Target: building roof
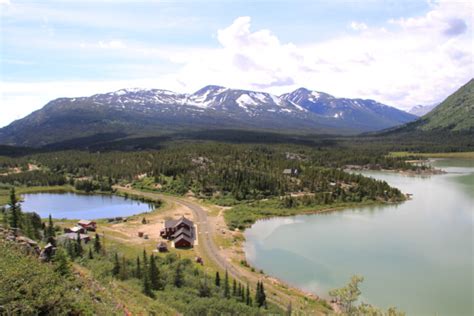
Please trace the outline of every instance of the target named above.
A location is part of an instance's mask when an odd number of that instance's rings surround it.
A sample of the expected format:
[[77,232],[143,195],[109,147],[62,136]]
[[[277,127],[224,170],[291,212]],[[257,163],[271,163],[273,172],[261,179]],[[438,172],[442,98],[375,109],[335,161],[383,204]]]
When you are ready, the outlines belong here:
[[95,224],[95,222],[94,221],[86,220],[81,220],[77,222],[79,223],[77,224],[84,225],[88,225]]
[[181,234],[181,235],[177,237],[174,241],[175,244],[181,240],[184,240],[188,242],[192,245],[193,244],[193,240],[187,236],[183,234]]
[[291,174],[292,173],[292,169],[284,169],[283,172],[283,174]]
[[162,241],[158,243],[157,248],[167,248],[167,244],[164,242]]
[[192,221],[182,216],[180,219],[174,220],[173,219],[165,221],[165,228],[169,228],[177,226],[183,223],[189,226],[189,227],[193,227],[194,225]]
[[73,240],[77,240],[77,236],[79,235],[81,240],[86,239],[90,239],[89,235],[85,234],[70,233],[66,233],[60,236],[66,238]]
[[170,219],[172,220],[166,220],[165,223],[165,228],[170,228],[175,226],[177,222],[177,220]]
[[182,228],[175,232],[172,236],[173,239],[178,237],[179,236],[183,234],[191,238],[192,237],[192,233],[186,228],[182,227],[184,228]]
[[76,226],[76,227],[69,228],[70,231],[73,232],[77,233],[78,231],[85,230],[83,229],[85,228],[81,227]]
[[193,227],[194,225],[192,221],[188,219],[183,216],[177,221],[176,226],[182,223],[184,223],[190,227]]

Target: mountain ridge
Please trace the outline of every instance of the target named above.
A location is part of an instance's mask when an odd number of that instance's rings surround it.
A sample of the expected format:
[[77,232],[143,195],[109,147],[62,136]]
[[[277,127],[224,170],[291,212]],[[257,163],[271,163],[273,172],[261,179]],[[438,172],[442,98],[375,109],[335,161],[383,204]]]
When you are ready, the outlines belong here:
[[359,99],[337,98],[326,93],[301,88],[279,96],[264,92],[240,89],[232,89],[215,85],[208,85],[191,94],[174,92],[169,90],[132,88],[97,94],[88,97],[60,98],[50,101],[41,109],[0,129],[0,143],[9,145],[40,146],[75,138],[101,134],[124,132],[130,135],[145,134],[154,134],[158,131],[167,132],[171,130],[192,129],[234,128],[272,130],[285,130],[335,134],[352,134],[383,129],[413,121],[416,117],[400,110],[377,102],[373,100]]

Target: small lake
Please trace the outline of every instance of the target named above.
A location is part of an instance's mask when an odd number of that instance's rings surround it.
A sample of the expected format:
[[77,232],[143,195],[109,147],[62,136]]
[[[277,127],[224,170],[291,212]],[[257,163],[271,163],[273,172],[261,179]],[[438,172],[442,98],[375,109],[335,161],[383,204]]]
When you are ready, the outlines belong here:
[[413,199],[397,205],[389,205],[355,208],[330,213],[287,217],[259,221],[246,231],[245,249],[248,261],[255,267],[292,285],[325,297],[330,289],[341,287],[346,284],[352,275],[357,274],[364,276],[365,280],[362,285],[363,301],[385,308],[395,306],[409,315],[474,315],[474,270],[473,266],[474,248],[474,160],[462,160],[447,159],[434,161],[433,165],[448,172],[447,174],[427,177],[411,177],[393,173],[375,172],[363,172],[368,176],[383,180],[405,193],[413,193]]
[[46,218],[51,214],[53,218],[80,219],[93,219],[129,216],[149,211],[153,209],[153,205],[143,202],[113,195],[90,195],[71,193],[35,193],[33,194],[22,194],[23,201],[22,204],[22,210],[26,212],[37,212],[42,218]]

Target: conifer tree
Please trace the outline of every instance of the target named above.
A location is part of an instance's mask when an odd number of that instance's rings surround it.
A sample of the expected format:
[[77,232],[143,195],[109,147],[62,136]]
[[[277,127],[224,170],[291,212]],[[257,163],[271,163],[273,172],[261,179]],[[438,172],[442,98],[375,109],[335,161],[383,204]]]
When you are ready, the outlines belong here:
[[148,263],[148,256],[145,249],[143,251],[143,269],[144,273],[142,274],[145,274],[146,269],[147,271]]
[[94,258],[93,255],[92,248],[89,248],[89,255],[88,253],[89,259],[93,259]]
[[76,243],[76,255],[78,256],[82,256],[83,252],[82,244],[81,240],[80,233],[77,234]]
[[219,272],[216,272],[215,279],[215,285],[218,287],[220,287],[220,277]]
[[174,280],[174,285],[179,288],[180,287],[182,286],[184,282],[184,278],[181,264],[182,263],[178,262],[175,269]]
[[234,278],[232,285],[232,296],[237,296],[237,284],[235,279]]
[[66,253],[65,252],[62,248],[58,248],[60,249],[57,249],[53,259],[53,261],[55,265],[55,271],[61,275],[66,276],[70,275],[71,272],[69,260]]
[[150,257],[149,271],[149,275],[150,279],[151,287],[153,290],[160,290],[162,286],[161,285],[159,272],[158,268],[156,264],[156,260],[154,256],[152,254]]
[[128,271],[128,263],[126,258],[124,257],[126,256],[122,256],[122,259],[120,267],[120,271],[119,275],[121,280],[127,280],[129,276]]
[[114,260],[114,264],[112,272],[113,275],[115,276],[119,275],[120,271],[120,265],[119,258],[117,253],[115,253]]
[[54,238],[55,236],[54,226],[51,214],[49,214],[48,221],[48,225],[46,229],[47,233],[47,235],[45,236],[47,240],[50,238]]
[[229,281],[228,272],[227,269],[225,273],[224,288],[224,297],[229,298],[230,296],[230,288]]
[[154,294],[151,288],[151,285],[149,280],[148,275],[147,273],[143,273],[143,293],[148,296],[152,298],[154,297]]
[[22,228],[21,221],[21,207],[15,193],[15,188],[12,188],[10,192],[10,198],[8,203],[10,216],[10,220],[9,223],[10,227],[15,228]]
[[245,299],[246,305],[251,306],[250,290],[248,282],[247,284],[245,296]]
[[96,253],[100,253],[101,248],[102,248],[99,235],[96,232],[94,242],[94,250]]
[[142,277],[142,273],[140,260],[139,256],[137,256],[136,261],[136,266],[135,277],[139,279],[143,278]]

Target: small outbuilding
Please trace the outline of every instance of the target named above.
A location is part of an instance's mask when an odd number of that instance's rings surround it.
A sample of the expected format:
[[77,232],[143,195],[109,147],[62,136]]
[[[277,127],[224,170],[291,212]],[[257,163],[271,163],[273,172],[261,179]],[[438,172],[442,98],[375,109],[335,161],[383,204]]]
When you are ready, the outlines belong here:
[[167,252],[168,250],[167,244],[166,243],[162,241],[163,242],[158,243],[157,248],[157,249],[160,253]]

